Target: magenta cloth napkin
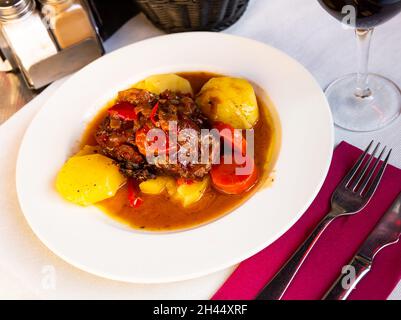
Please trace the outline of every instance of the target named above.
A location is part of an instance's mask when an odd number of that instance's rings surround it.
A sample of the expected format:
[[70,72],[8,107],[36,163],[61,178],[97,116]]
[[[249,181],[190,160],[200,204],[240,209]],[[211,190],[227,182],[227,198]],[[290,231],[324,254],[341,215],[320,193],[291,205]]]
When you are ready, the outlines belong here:
[[[339,275],[343,266],[349,262],[381,217],[391,205],[401,190],[401,170],[390,165],[384,174],[382,182],[367,208],[353,216],[340,218],[332,223],[315,246],[282,299],[289,300],[302,300],[321,299]],[[241,263],[224,285],[219,289],[212,299],[217,300],[252,300],[280,268],[313,229],[324,215],[328,212],[331,195],[337,185],[363,151],[343,142],[335,149],[331,166],[325,182],[317,197],[306,212],[294,226],[279,239],[261,252]],[[358,285],[349,298],[356,300],[381,300],[387,298],[401,279],[401,243],[385,248],[375,259],[372,270]]]

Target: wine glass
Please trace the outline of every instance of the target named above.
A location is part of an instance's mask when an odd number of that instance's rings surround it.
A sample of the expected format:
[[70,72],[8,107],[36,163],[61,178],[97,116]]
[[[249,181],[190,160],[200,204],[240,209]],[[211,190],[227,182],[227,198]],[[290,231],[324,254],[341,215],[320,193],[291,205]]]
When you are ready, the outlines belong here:
[[354,28],[357,40],[358,68],[357,73],[341,77],[329,85],[325,91],[333,114],[335,124],[343,128],[354,131],[373,131],[384,127],[397,118],[401,112],[401,92],[397,85],[392,81],[380,75],[368,73],[368,68],[370,45],[374,27],[391,19],[401,11],[401,0],[318,0],[324,9],[335,18]]

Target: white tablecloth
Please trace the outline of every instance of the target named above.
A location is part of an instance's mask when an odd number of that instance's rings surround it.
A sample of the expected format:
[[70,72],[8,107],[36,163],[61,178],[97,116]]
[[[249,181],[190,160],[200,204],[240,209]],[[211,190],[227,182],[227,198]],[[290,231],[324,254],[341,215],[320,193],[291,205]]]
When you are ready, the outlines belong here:
[[[51,253],[35,236],[28,226],[19,208],[16,196],[14,177],[17,150],[24,132],[33,116],[51,94],[63,82],[60,81],[52,85],[8,121],[0,127],[0,231],[0,298],[57,298],[132,299],[207,299],[213,294],[230,274],[234,267],[202,278],[177,283],[158,285],[144,285],[115,282],[97,277],[72,267]],[[323,11],[315,0],[251,0],[248,10],[240,21],[225,32],[255,39],[277,47],[295,58],[311,71],[323,87],[338,76],[355,71],[355,58],[353,31],[343,29],[340,24]],[[401,65],[399,61],[399,52],[401,52],[401,14],[393,20],[378,28],[373,42],[371,70],[391,78],[401,86]],[[379,132],[358,134],[336,129],[336,141],[345,140],[362,148],[373,138],[394,147],[394,154],[391,162],[401,168],[401,118],[387,128]],[[131,43],[161,34],[140,14],[130,21],[106,43],[106,50],[110,51]],[[392,294],[391,299],[401,299],[401,285]]]

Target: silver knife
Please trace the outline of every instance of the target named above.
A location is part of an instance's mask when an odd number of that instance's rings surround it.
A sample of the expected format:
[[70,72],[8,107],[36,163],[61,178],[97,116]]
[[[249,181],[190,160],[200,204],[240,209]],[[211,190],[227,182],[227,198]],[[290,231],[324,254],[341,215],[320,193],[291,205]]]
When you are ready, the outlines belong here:
[[343,270],[344,272],[326,294],[323,299],[326,300],[346,300],[356,286],[370,270],[377,254],[385,247],[395,244],[399,241],[401,233],[401,194],[400,194],[390,208],[381,219],[347,267]]

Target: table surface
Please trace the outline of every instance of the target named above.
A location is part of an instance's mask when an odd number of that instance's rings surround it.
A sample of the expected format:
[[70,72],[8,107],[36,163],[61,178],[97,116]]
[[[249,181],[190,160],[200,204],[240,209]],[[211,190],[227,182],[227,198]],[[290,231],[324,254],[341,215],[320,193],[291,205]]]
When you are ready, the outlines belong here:
[[[323,89],[333,80],[342,75],[355,72],[355,47],[353,31],[345,29],[325,12],[315,0],[306,1],[302,0],[251,0],[248,8],[241,20],[224,32],[254,39],[271,45],[285,52],[303,64],[315,77]],[[399,27],[401,23],[401,14],[376,29],[372,47],[370,68],[372,72],[387,76],[401,86],[401,63],[399,63],[399,52],[401,52],[401,33]],[[136,290],[132,294],[132,298],[146,299],[169,298],[174,299],[186,298],[201,299],[208,298],[224,281],[232,273],[233,267],[209,276],[180,283],[163,285],[136,285]],[[393,147],[394,151],[391,163],[401,168],[401,117],[385,129],[370,133],[355,133],[336,128],[336,143],[345,140],[363,149],[373,139]],[[151,25],[143,15],[138,15],[125,24],[116,34],[105,43],[106,51],[109,52],[131,43],[162,34],[162,32]],[[24,97],[12,109],[6,105],[0,103],[0,123],[6,119],[30,98],[29,94],[24,89]],[[391,299],[401,299],[401,285],[392,294]],[[45,90],[46,95],[50,94],[54,88],[52,86]],[[5,89],[0,83],[0,94]]]

